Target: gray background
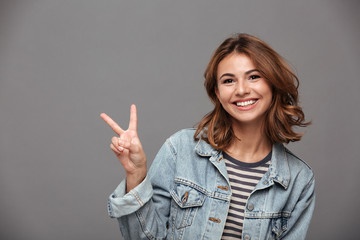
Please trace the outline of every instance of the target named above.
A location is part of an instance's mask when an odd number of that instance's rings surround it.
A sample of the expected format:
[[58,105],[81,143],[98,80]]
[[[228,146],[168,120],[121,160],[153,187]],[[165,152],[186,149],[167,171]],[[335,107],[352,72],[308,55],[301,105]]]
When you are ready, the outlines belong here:
[[84,1],[67,0],[29,1],[0,1],[0,239],[121,239],[116,220],[106,217],[106,199],[124,176],[124,172],[108,147],[113,133],[98,116],[102,112],[106,112],[126,128],[128,123],[130,103],[138,105],[139,133],[150,162],[165,139],[179,129],[194,126],[212,107],[203,88],[203,71],[214,49],[229,35],[236,32],[246,32],[262,38],[287,59],[295,68],[300,80],[301,103],[308,119],[313,121],[302,141],[288,146],[312,166],[316,174],[317,205],[307,239],[356,239],[359,223],[359,189],[357,176],[360,168],[358,154],[360,129],[357,123],[359,118],[359,66],[360,60],[359,1],[254,1],[183,0],[179,1]]

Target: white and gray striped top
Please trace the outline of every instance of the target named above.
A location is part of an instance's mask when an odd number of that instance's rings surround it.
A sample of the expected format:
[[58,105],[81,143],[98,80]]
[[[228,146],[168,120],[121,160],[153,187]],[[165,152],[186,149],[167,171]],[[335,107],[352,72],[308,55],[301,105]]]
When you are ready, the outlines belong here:
[[252,163],[248,163],[242,162],[233,158],[224,152],[223,151],[223,156],[225,161],[230,183],[232,194],[229,210],[222,238],[222,240],[226,240],[241,239],[242,232],[244,219],[244,212],[247,200],[253,190],[257,184],[263,176],[267,171],[269,167],[271,158],[271,152],[262,160],[258,162]]

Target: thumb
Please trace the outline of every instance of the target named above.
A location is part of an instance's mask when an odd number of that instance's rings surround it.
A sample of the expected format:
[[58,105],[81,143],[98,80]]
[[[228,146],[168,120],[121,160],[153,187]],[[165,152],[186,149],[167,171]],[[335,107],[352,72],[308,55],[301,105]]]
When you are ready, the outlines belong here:
[[129,150],[131,153],[138,153],[142,151],[142,146],[140,141],[139,138],[133,138],[131,141],[130,147]]

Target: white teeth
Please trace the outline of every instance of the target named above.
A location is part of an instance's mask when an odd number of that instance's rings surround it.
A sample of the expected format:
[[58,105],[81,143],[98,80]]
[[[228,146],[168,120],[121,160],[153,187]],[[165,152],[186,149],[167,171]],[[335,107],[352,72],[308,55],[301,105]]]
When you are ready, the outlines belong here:
[[236,105],[239,106],[243,107],[246,106],[254,104],[256,101],[257,100],[248,100],[250,101],[240,102],[236,102]]

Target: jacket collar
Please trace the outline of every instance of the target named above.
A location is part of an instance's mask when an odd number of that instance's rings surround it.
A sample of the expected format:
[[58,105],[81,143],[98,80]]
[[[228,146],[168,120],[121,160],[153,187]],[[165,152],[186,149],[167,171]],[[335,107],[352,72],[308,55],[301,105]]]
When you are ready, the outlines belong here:
[[[287,157],[286,148],[280,143],[275,143],[272,148],[272,152],[271,163],[268,171],[265,175],[268,181],[265,185],[272,184],[272,182],[277,182],[286,189],[288,188],[290,181],[290,171]],[[219,150],[214,149],[211,145],[204,141],[205,140],[200,139],[196,145],[195,150],[198,155],[205,157],[205,156],[210,157],[218,157],[216,156],[223,157]]]
[[195,151],[196,151],[198,155],[203,156],[214,156],[218,155],[220,151],[219,151],[215,149],[209,144],[203,140],[201,138],[196,145],[195,147]]

